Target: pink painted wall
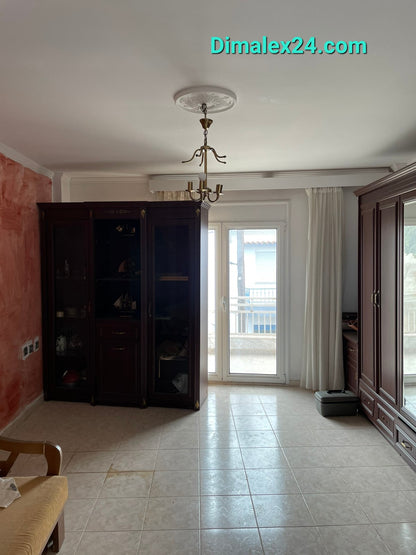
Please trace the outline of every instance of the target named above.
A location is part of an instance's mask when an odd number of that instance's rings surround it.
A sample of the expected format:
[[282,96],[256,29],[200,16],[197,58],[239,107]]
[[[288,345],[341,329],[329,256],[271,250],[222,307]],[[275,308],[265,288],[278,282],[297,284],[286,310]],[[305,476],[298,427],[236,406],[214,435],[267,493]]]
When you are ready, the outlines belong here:
[[0,153],[0,431],[32,401],[42,393],[42,360],[41,349],[23,361],[20,357],[21,347],[26,340],[42,336],[41,321],[41,282],[38,214],[36,202],[51,202],[52,187],[50,179],[34,172],[11,160]]

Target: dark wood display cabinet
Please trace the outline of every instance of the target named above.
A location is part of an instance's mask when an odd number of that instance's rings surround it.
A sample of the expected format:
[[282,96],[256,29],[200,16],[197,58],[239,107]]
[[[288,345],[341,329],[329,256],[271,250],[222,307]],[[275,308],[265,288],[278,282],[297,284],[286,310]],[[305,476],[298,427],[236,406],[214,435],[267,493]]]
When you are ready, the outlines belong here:
[[125,203],[58,203],[40,204],[42,248],[44,379],[45,398],[137,406],[162,405],[199,409],[207,393],[207,206],[201,203],[187,202],[129,202]]
[[360,269],[358,387],[362,410],[407,461],[416,469],[416,163],[364,187],[356,192],[359,199],[359,235],[360,239],[359,264]]

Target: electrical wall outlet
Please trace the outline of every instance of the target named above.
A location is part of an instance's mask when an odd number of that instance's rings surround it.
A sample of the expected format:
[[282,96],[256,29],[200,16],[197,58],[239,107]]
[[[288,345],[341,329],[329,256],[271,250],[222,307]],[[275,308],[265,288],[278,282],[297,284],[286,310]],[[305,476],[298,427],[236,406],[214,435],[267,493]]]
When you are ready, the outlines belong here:
[[33,353],[34,351],[34,345],[33,340],[29,340],[27,343],[29,351],[29,355]]
[[27,359],[30,353],[29,352],[29,346],[28,342],[27,342],[23,344],[21,348],[21,356],[22,360],[23,360]]
[[34,338],[33,342],[34,346],[34,350],[35,352],[39,350],[40,346],[40,341],[38,336]]

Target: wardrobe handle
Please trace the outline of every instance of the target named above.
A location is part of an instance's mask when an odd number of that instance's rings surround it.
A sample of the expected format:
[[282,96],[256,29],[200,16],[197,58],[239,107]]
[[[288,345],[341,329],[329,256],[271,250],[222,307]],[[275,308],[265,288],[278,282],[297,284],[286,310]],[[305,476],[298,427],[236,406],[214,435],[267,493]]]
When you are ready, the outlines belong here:
[[124,335],[128,332],[124,331],[112,331],[112,335]]
[[113,347],[113,349],[111,350],[116,351],[125,351],[126,349],[126,347]]
[[408,450],[412,450],[412,448],[411,444],[404,440],[403,440],[400,442],[403,447]]
[[376,307],[380,307],[380,291],[378,291],[380,290],[376,291],[375,296],[375,305]]

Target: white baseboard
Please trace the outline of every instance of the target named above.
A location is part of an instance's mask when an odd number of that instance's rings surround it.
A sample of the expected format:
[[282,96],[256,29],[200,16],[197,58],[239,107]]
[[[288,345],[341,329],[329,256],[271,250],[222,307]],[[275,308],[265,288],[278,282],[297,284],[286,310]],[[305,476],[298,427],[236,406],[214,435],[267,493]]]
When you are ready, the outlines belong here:
[[43,393],[36,398],[21,411],[4,429],[0,431],[0,435],[7,436],[7,431],[13,426],[21,421],[25,420],[32,414],[35,409],[43,403],[44,398]]

